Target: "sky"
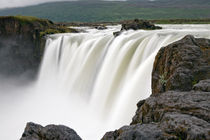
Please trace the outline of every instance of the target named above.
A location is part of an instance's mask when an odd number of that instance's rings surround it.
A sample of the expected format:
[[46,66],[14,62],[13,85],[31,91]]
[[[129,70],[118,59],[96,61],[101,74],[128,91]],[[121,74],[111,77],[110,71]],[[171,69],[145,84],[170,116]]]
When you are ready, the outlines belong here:
[[[43,3],[49,2],[60,1],[74,1],[72,0],[0,0],[0,6],[1,10],[3,8],[18,7],[22,7],[25,6],[38,4]],[[126,1],[124,0],[114,0],[117,1]]]
[[0,0],[0,8],[5,8],[14,7],[18,7],[32,5],[43,3],[47,2],[60,1],[64,1],[62,0]]

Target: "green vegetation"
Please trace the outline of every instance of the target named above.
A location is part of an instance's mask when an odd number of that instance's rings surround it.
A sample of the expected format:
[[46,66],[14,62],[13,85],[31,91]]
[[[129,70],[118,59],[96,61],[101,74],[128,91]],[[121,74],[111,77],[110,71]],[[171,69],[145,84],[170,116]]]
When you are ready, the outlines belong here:
[[77,32],[75,29],[68,28],[62,27],[58,27],[56,28],[50,28],[45,30],[41,32],[40,33],[40,37],[42,37],[49,34],[64,33]]
[[59,31],[55,29],[47,29],[47,30],[40,32],[40,36],[42,37],[48,34],[52,34],[59,33]]
[[[38,35],[39,38],[44,36],[48,34],[62,33],[77,32],[77,30],[69,28],[66,27],[61,25],[55,24],[51,21],[46,19],[41,19],[36,17],[28,16],[0,16],[0,30],[4,31],[9,28],[13,33],[18,32],[18,33],[25,32],[30,32],[31,34]],[[15,28],[14,29],[10,29],[11,28]],[[6,23],[8,24],[5,24]],[[8,31],[7,32],[8,34]]]
[[46,19],[41,19],[36,17],[30,16],[22,16],[18,15],[16,16],[4,16],[0,17],[0,21],[2,19],[15,20],[22,25],[35,25],[40,27],[51,26],[53,25],[53,22]]
[[54,23],[46,19],[41,19],[36,17],[30,16],[22,16],[18,15],[16,16],[12,16],[17,19],[23,24],[32,24],[37,23],[41,26],[50,26]]
[[167,77],[167,72],[166,72],[158,77],[161,79],[159,79],[159,83],[163,86],[165,86],[167,82],[166,75]]
[[158,24],[210,24],[210,18],[208,19],[169,19],[155,20],[150,20],[150,21],[155,23]]
[[[17,19],[24,22],[32,22],[37,21],[41,22],[46,21],[45,19],[41,19],[36,17],[30,16],[26,16],[16,15],[18,16],[13,16],[13,18]],[[12,17],[12,16],[11,15],[11,17]]]
[[194,85],[198,83],[198,81],[194,79],[192,82],[192,85]]
[[[116,22],[124,20],[135,19],[135,18],[142,19],[150,20],[163,19],[156,22],[159,23],[179,23],[180,21],[184,22],[184,19],[207,19],[205,23],[210,23],[210,20],[207,18],[210,18],[210,0],[159,0],[156,2],[151,2],[142,0],[140,1],[129,1],[125,2],[109,1],[81,1],[63,2],[59,2],[49,3],[21,8],[17,8],[7,9],[0,10],[0,16],[9,15],[18,15],[35,16],[41,18],[46,18],[56,22],[71,22],[75,21],[84,22],[105,22],[103,21],[112,22]],[[189,23],[200,23],[200,21],[192,21],[191,22],[187,21]],[[167,20],[169,19],[181,19],[177,21]]]

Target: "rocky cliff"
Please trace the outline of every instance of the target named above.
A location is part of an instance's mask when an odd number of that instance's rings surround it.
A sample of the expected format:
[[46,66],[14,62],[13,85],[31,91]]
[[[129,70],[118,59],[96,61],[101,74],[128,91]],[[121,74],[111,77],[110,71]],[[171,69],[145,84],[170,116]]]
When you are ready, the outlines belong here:
[[156,57],[154,64],[152,76],[152,93],[154,94],[167,91],[169,90],[184,91],[189,91],[192,89],[193,85],[197,83],[201,80],[210,78],[210,40],[204,39],[195,38],[192,36],[187,36],[181,40],[171,44],[168,46],[164,48],[160,49],[160,50]]
[[152,95],[148,99],[140,101],[137,105],[138,108],[134,117],[130,125],[111,132],[107,132],[102,139],[105,140],[141,140],[148,139],[152,140],[161,139],[169,139],[173,140],[188,139],[186,140],[210,139],[210,73],[210,40],[206,39],[197,39],[192,36],[187,36],[181,40],[162,48],[157,55],[154,64],[152,76]]
[[51,21],[44,19],[39,19],[34,17],[16,16],[6,16],[4,17],[0,17],[0,74],[9,76],[20,75],[27,72],[34,75],[37,71],[39,65],[43,54],[45,43],[45,35],[48,34],[67,32],[76,32],[75,30],[63,27],[56,25]]

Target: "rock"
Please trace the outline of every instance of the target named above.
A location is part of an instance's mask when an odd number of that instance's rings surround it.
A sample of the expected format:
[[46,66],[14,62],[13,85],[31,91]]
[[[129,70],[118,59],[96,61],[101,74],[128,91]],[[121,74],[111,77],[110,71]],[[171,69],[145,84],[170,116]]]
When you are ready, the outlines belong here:
[[160,122],[166,112],[177,112],[182,114],[186,114],[197,117],[197,118],[210,122],[210,102],[209,104],[210,96],[210,92],[193,91],[185,92],[168,91],[163,93],[156,96],[152,96],[145,100],[144,104],[143,104],[137,109],[136,114],[133,118],[132,123],[130,124],[135,124],[141,122],[141,123]]
[[[210,128],[210,124],[204,120],[198,118],[190,115],[182,114],[174,112],[169,112],[165,114],[162,120],[159,125],[161,129],[162,130],[163,130],[165,135],[164,138],[169,139],[174,139],[181,140],[179,139],[186,140],[198,140],[202,139],[205,140],[210,139],[210,134],[209,136]],[[171,137],[168,137],[169,136]]]
[[210,79],[206,79],[208,80],[201,80],[197,85],[196,83],[193,87],[194,90],[198,90],[206,92],[210,92]]
[[126,126],[123,127],[118,130],[111,132],[107,132],[102,139],[103,140],[154,140],[159,138],[163,138],[162,132],[158,126],[158,125],[154,123],[152,124],[141,124]]
[[114,32],[113,34],[115,37],[121,34],[123,31],[128,30],[137,30],[141,29],[145,30],[149,30],[162,29],[162,27],[156,26],[150,22],[148,21],[135,19],[135,20],[126,21],[122,22],[122,26],[121,31],[117,32]]
[[201,80],[206,79],[210,79],[210,40],[206,39],[197,39],[192,36],[188,35],[182,39],[163,48],[161,48],[156,57],[153,68],[152,79],[152,94],[156,94],[162,92],[164,92],[170,90],[184,91],[188,91],[192,90],[192,87]]
[[42,56],[44,51],[45,43],[45,35],[48,34],[58,33],[65,32],[76,32],[75,30],[62,27],[56,25],[51,21],[45,19],[41,19],[33,17],[17,16],[6,16],[4,17],[0,17],[0,74],[8,76],[18,76],[24,73],[30,72],[29,76],[36,75]]
[[81,140],[81,139],[74,130],[65,126],[61,125],[48,125],[45,127],[42,126],[31,122],[29,123],[27,123],[25,130],[20,140]]
[[101,26],[95,26],[95,29],[102,30],[108,29],[107,28],[107,27],[103,25],[99,25]]
[[116,31],[118,32],[113,32],[113,35],[116,37],[120,35],[121,33],[121,31]]
[[189,139],[187,140],[196,139],[210,139],[210,134],[209,136],[210,128],[210,102],[209,104],[210,98],[210,92],[192,91],[188,92],[184,92],[168,91],[169,92],[162,93],[155,96],[151,96],[140,104],[130,126],[125,126],[115,131],[106,133],[102,139],[105,140],[119,140],[124,139],[122,140],[133,139],[149,139],[153,140],[160,139]]
[[190,140],[195,140],[199,139],[206,140],[210,139],[210,96],[209,85],[210,87],[209,66],[210,62],[209,55],[210,40],[206,39],[197,39],[191,36],[186,36],[185,38],[170,45],[160,50],[156,57],[153,69],[152,82],[152,95],[146,99],[138,102],[137,106],[138,108],[134,117],[133,118],[130,126],[124,126],[117,130],[106,133],[102,139],[107,140],[147,139],[152,140],[166,140],[170,139],[177,140],[183,139]]
[[122,30],[131,30],[129,29],[136,30],[142,29],[146,30],[149,30],[162,29],[161,27],[157,26],[156,26],[150,22],[149,21],[134,19],[136,20],[124,22],[122,25],[121,31]]

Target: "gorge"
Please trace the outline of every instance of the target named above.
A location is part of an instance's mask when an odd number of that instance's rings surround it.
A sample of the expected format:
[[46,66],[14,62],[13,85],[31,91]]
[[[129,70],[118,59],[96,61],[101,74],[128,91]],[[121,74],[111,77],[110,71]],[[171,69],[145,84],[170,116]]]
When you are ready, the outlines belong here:
[[[154,61],[157,54],[161,48],[179,40],[190,34],[197,38],[205,38],[210,39],[210,25],[160,25],[163,29],[156,30],[130,30],[122,32],[119,36],[115,37],[112,32],[118,32],[122,26],[109,26],[104,30],[99,30],[91,28],[82,28],[87,32],[81,33],[64,33],[51,35],[47,36],[44,54],[39,70],[38,76],[34,81],[24,85],[20,85],[15,79],[1,79],[0,106],[0,121],[1,123],[0,130],[5,132],[0,134],[0,138],[10,140],[20,138],[26,123],[32,121],[43,125],[52,124],[62,124],[70,127],[74,129],[82,139],[92,140],[102,138],[107,131],[111,131],[126,125],[130,124],[137,108],[136,104],[139,100],[143,100],[149,97],[152,93],[152,74]],[[116,139],[120,135],[118,131],[117,134],[108,133],[103,139]],[[164,84],[168,82],[163,75],[156,75],[162,78]],[[140,122],[137,114],[136,119],[132,123]],[[196,81],[193,85],[200,81]]]

